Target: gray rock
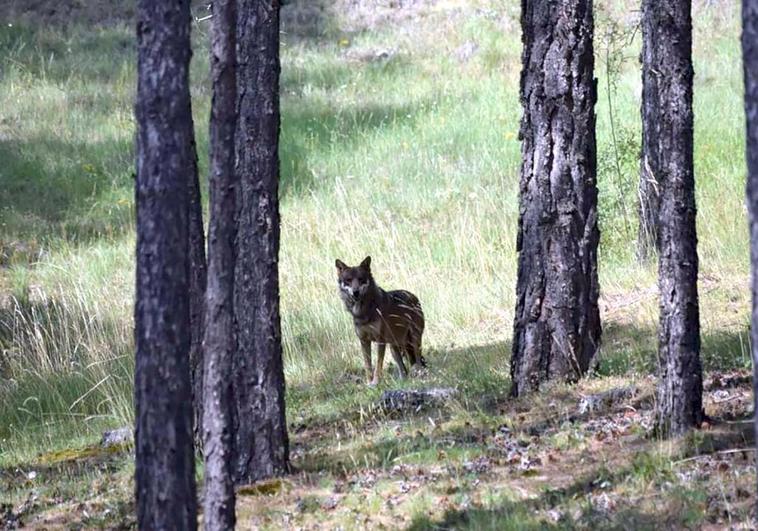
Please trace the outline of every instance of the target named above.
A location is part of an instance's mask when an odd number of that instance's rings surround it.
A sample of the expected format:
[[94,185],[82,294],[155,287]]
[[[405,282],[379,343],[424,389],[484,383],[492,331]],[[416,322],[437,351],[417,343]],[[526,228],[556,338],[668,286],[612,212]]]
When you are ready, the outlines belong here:
[[585,396],[579,401],[577,413],[580,416],[592,413],[597,413],[610,410],[616,407],[618,403],[632,398],[637,395],[638,390],[634,385],[629,387],[615,388],[599,393]]
[[106,431],[104,432],[100,443],[103,448],[108,448],[114,446],[132,443],[133,441],[133,432],[132,428],[127,426],[128,427],[123,427],[113,430]]
[[438,407],[453,399],[458,395],[458,390],[451,388],[431,388],[429,389],[413,389],[391,390],[383,392],[380,401],[380,405],[385,411],[392,412],[416,412],[427,407]]

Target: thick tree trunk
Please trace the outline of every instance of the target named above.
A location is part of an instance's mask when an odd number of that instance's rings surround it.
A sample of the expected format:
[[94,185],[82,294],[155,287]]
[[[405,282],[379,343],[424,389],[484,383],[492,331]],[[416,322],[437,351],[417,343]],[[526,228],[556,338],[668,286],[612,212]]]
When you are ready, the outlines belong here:
[[[203,337],[205,326],[205,293],[207,285],[207,268],[205,248],[205,239],[202,214],[202,207],[198,173],[196,149],[193,126],[192,135],[192,146],[193,162],[189,176],[189,243],[190,265],[190,365],[192,389],[193,412],[195,443],[202,446],[203,399]],[[191,117],[191,107],[189,111]]]
[[660,48],[654,44],[660,41],[662,27],[656,20],[655,0],[643,0],[641,25],[643,38],[641,55],[642,71],[642,101],[641,105],[642,137],[640,160],[640,173],[638,207],[639,222],[637,248],[637,256],[640,261],[646,261],[653,255],[657,248],[658,229],[659,193],[658,177],[662,172],[658,155],[660,138],[660,131],[657,110],[660,105],[659,99],[660,63],[664,59]]
[[542,381],[553,379],[573,381],[586,372],[599,347],[601,331],[598,304],[597,248],[598,244],[595,123],[596,83],[594,77],[592,0],[573,0],[561,2],[522,0],[523,66],[521,77],[521,100],[524,112],[521,125],[522,157],[519,224],[517,242],[518,257],[517,295],[511,368],[512,394],[516,396],[537,388]]
[[661,435],[675,435],[700,424],[703,418],[702,401],[702,372],[699,353],[700,349],[699,314],[697,285],[698,265],[696,227],[695,187],[693,165],[693,70],[691,54],[691,0],[657,0],[646,5],[645,14],[657,28],[651,34],[658,37],[648,43],[657,49],[657,60],[654,66],[658,77],[657,83],[656,106],[650,109],[650,119],[657,123],[657,156],[660,173],[656,176],[660,194],[658,225],[660,314],[659,333],[659,378],[657,402],[657,427]]
[[238,189],[237,199],[238,217],[235,264],[235,310],[237,349],[234,361],[234,474],[236,483],[244,483],[283,473],[288,465],[288,444],[284,405],[284,382],[279,308],[278,257],[280,226],[278,203],[279,162],[278,158],[279,114],[279,0],[239,0],[237,13],[238,106],[239,120],[236,137]]
[[215,0],[213,6],[211,56],[211,70],[213,81],[213,96],[210,127],[210,216],[209,239],[209,272],[206,310],[204,392],[204,457],[205,461],[204,524],[206,530],[235,529],[235,496],[232,472],[232,362],[235,351],[233,306],[236,191],[234,168],[235,161],[234,136],[236,128],[236,0]]
[[[746,191],[749,220],[752,299],[751,341],[753,363],[754,411],[758,411],[758,2],[750,0],[742,0],[742,16],[743,24],[742,41],[745,93],[746,135],[746,153],[748,174]],[[758,414],[754,417],[756,440],[758,442]]]
[[135,325],[136,339],[135,399],[136,411],[136,471],[135,488],[138,522],[140,529],[193,529],[197,527],[189,356],[190,338],[189,317],[188,186],[187,177],[194,163],[189,87],[190,37],[190,13],[188,0],[170,3],[140,0],[138,6],[138,87],[136,108],[137,130],[137,166],[136,189],[137,226],[137,259]]

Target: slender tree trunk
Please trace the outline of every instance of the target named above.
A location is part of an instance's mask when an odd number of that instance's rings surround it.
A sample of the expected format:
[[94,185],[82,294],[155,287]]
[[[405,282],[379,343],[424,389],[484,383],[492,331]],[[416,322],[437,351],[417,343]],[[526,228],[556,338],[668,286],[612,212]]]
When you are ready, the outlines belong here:
[[662,39],[660,32],[663,28],[656,19],[655,0],[643,0],[641,25],[643,38],[641,58],[642,66],[642,100],[641,107],[642,129],[642,139],[640,159],[640,173],[638,207],[639,220],[637,250],[638,260],[647,261],[657,249],[659,201],[660,203],[658,177],[662,172],[658,155],[660,139],[660,128],[657,120],[660,103],[659,99],[660,63],[665,59],[660,48],[655,44]]
[[[746,152],[748,175],[746,192],[749,220],[752,299],[751,344],[753,363],[754,411],[758,411],[758,2],[751,0],[742,0],[742,18],[743,22],[742,41],[745,93],[746,135]],[[754,415],[756,441],[758,441],[758,415]]]
[[[193,125],[192,134],[192,146],[193,162],[189,175],[189,244],[190,266],[190,332],[191,336],[190,349],[190,360],[194,429],[195,440],[196,444],[201,445],[203,440],[202,434],[203,410],[203,337],[205,326],[205,293],[207,285],[207,269],[201,197],[198,174],[196,149]],[[191,117],[191,107],[189,111]]]
[[537,388],[542,381],[556,379],[574,381],[586,372],[599,347],[601,331],[598,304],[597,248],[598,244],[595,123],[596,82],[594,76],[592,0],[569,0],[561,2],[522,0],[523,64],[521,78],[521,100],[524,112],[521,125],[522,157],[519,224],[517,242],[518,257],[517,295],[511,368],[512,394],[516,396]]
[[239,0],[237,18],[238,102],[239,120],[236,137],[238,189],[237,199],[238,217],[235,265],[235,309],[237,348],[234,364],[234,474],[236,483],[246,483],[285,472],[288,465],[288,444],[284,405],[284,384],[279,307],[278,261],[280,225],[278,202],[279,162],[278,158],[279,114],[279,0]]
[[660,195],[658,224],[660,316],[659,331],[659,380],[657,396],[657,429],[662,436],[679,434],[694,426],[698,426],[703,419],[702,400],[702,371],[700,357],[699,313],[697,283],[698,267],[694,170],[693,165],[693,70],[691,54],[691,0],[657,0],[647,5],[645,14],[657,28],[652,33],[658,37],[648,43],[657,49],[656,71],[658,76],[656,106],[650,109],[651,119],[657,121],[658,145],[657,156],[660,172],[657,176]]
[[136,469],[135,488],[138,524],[141,529],[193,529],[197,527],[190,377],[188,361],[190,343],[189,312],[188,190],[187,177],[194,163],[192,148],[192,122],[189,110],[190,12],[188,0],[165,2],[140,0],[138,4],[138,87],[136,108],[137,130],[137,166],[136,189],[137,226],[137,259],[135,323],[136,349],[135,392],[136,418]]
[[232,472],[232,362],[235,351],[233,306],[236,191],[234,168],[235,159],[234,138],[236,127],[236,0],[215,0],[213,6],[211,56],[211,70],[213,81],[213,96],[210,127],[210,196],[209,271],[205,336],[204,443],[205,475],[204,508],[204,525],[207,530],[235,529],[235,496]]

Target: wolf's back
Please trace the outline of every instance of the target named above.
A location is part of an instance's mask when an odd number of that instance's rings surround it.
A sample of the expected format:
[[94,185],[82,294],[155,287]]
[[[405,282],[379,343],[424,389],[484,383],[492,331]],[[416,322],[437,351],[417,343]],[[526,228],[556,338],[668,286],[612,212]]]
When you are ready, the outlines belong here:
[[423,311],[419,299],[411,292],[404,290],[394,290],[387,293],[393,305],[397,307],[397,313],[407,316],[409,320],[413,323],[412,329],[419,335],[423,333],[425,321]]

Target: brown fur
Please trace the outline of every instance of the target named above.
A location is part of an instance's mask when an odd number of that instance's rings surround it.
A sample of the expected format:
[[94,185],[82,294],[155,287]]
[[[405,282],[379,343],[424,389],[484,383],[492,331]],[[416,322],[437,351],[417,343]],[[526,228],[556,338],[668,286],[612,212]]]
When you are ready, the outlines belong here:
[[[377,384],[382,378],[383,364],[386,345],[390,346],[391,352],[403,378],[407,377],[408,371],[403,362],[403,355],[407,356],[411,366],[427,366],[421,352],[422,336],[425,322],[419,299],[413,294],[405,290],[385,291],[376,284],[371,273],[370,264],[371,260],[368,256],[361,264],[355,267],[349,267],[340,260],[336,260],[339,294],[348,312],[352,315],[356,333],[361,344],[365,367],[371,384]],[[377,343],[377,361],[376,368],[372,368],[371,351],[371,343]]]

